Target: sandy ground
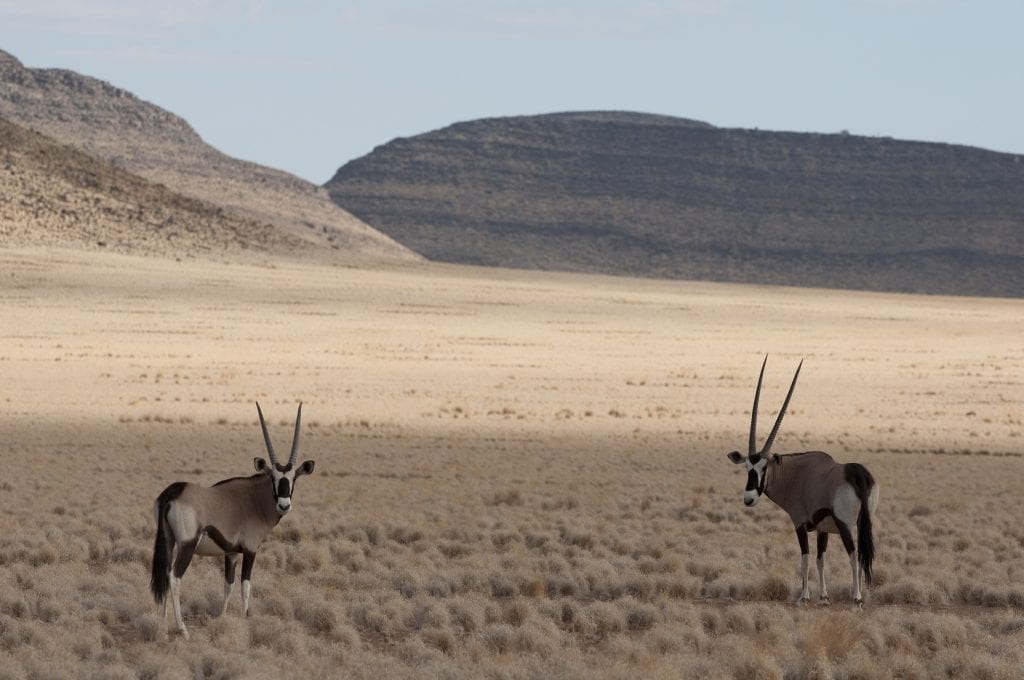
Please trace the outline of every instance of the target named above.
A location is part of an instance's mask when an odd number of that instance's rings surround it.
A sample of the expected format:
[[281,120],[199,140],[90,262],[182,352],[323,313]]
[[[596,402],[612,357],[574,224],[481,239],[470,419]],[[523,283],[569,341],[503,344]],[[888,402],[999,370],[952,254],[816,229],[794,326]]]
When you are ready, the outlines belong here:
[[[621,677],[933,677],[937,675],[1012,677],[1024,661],[1024,536],[1012,507],[1024,480],[1024,302],[657,281],[415,265],[389,269],[208,264],[46,250],[2,250],[0,254],[0,457],[6,471],[0,484],[0,652],[4,677],[279,677],[282,671],[358,676]],[[296,403],[304,401],[303,456],[316,459],[317,473],[298,484],[294,507],[256,560],[253,616],[214,618],[221,592],[219,561],[199,559],[183,583],[191,641],[166,636],[147,591],[154,497],[171,481],[212,482],[251,472],[253,456],[264,455],[253,401],[259,399],[281,448],[287,450]],[[839,460],[864,462],[880,482],[876,574],[864,612],[851,611],[847,560],[836,540],[827,560],[834,607],[799,609],[784,603],[797,593],[798,548],[788,518],[772,504],[742,508],[743,473],[724,454],[745,446],[750,404],[761,358],[768,353],[760,437],[767,435],[799,358],[806,362],[775,451],[827,450]]]

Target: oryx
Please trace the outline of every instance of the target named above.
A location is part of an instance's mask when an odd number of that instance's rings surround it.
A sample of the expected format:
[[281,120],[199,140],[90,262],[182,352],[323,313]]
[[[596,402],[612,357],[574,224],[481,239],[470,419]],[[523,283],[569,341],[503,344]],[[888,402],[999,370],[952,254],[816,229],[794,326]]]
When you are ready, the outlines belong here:
[[[769,453],[789,404],[803,361],[799,365],[773,428],[760,452],[756,448],[756,430],[759,398],[766,362],[766,356],[759,376],[753,404],[747,457],[735,450],[727,455],[733,463],[746,465],[747,481],[743,496],[744,505],[754,506],[762,493],[786,511],[794,524],[801,551],[802,588],[797,603],[809,602],[808,573],[808,530],[817,533],[817,566],[820,588],[820,604],[830,604],[824,577],[824,559],[829,533],[838,533],[848,554],[853,574],[853,598],[858,605],[862,604],[861,575],[870,583],[874,553],[871,518],[878,503],[878,487],[869,471],[859,463],[837,464],[829,454],[819,451],[779,455]],[[854,525],[857,530],[856,543],[853,536]]]
[[291,508],[296,478],[313,473],[315,462],[308,460],[296,467],[301,421],[301,402],[298,408],[290,458],[285,466],[278,462],[262,412],[257,402],[258,413],[270,463],[259,457],[254,459],[257,475],[227,479],[208,487],[182,482],[173,483],[161,492],[154,505],[157,528],[152,566],[151,591],[157,603],[162,605],[166,622],[166,595],[170,591],[177,628],[187,640],[188,636],[182,616],[179,594],[180,582],[194,555],[224,557],[224,601],[221,614],[226,612],[233,585],[239,553],[242,558],[242,616],[248,613],[251,574],[256,553],[265,538]]

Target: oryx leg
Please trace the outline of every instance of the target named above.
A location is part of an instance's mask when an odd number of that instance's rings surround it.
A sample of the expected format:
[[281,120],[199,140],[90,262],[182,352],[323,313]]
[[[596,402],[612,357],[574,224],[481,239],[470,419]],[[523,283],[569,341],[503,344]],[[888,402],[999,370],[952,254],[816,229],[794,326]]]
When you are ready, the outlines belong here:
[[172,573],[170,580],[170,587],[176,624],[179,631],[185,639],[189,638],[183,619],[180,601],[180,586],[181,580],[189,566],[198,542],[198,538],[178,545]]
[[235,580],[235,574],[238,561],[238,554],[226,554],[224,572],[225,579],[224,594],[224,602],[221,610],[220,615],[224,615],[227,611],[229,601],[233,588]]
[[810,601],[808,580],[809,566],[809,549],[807,528],[801,526],[796,529],[797,536],[801,551],[801,575],[802,581],[801,592],[797,600],[797,604],[803,604]]
[[[167,573],[169,586],[173,589],[175,586],[173,578],[173,564],[175,543],[172,538],[167,549],[168,557],[167,561],[168,567]],[[169,597],[164,596],[162,608],[162,623],[166,626],[169,633],[170,629],[167,625],[168,601],[173,595]]]
[[860,568],[856,546],[853,536],[849,527],[846,523],[835,517],[835,522],[850,560],[853,580],[853,597],[855,604],[862,605],[863,601],[860,584]]
[[831,605],[827,590],[824,573],[824,558],[827,547],[829,537],[827,532],[823,531],[817,531],[817,567],[820,591],[819,604],[826,606]]
[[242,597],[243,617],[248,615],[251,584],[251,574],[255,558],[255,552],[243,552],[242,563],[242,577],[241,589]]

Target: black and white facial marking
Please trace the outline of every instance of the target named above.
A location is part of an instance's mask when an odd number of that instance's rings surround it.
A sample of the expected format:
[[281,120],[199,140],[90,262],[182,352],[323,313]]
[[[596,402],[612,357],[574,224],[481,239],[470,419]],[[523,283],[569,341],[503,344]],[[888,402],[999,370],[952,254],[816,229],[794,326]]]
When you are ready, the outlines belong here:
[[307,460],[296,468],[291,465],[269,464],[262,457],[254,459],[254,464],[257,471],[266,474],[271,478],[274,497],[276,502],[275,508],[283,517],[291,508],[296,479],[303,475],[312,474],[316,463],[312,460]]
[[766,484],[766,471],[768,464],[768,458],[759,454],[747,457],[742,455],[737,451],[728,453],[728,458],[735,464],[745,464],[747,471],[747,482],[743,494],[743,503],[749,507],[755,505],[764,491]]

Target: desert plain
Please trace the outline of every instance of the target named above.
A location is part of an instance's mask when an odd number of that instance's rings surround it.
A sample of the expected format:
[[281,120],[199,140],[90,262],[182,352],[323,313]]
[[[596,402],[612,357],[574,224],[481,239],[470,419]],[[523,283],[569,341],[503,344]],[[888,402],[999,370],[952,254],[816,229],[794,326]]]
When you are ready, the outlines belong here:
[[[505,678],[1012,678],[1024,669],[1024,529],[1018,509],[1024,474],[1024,300],[884,294],[540,273],[410,263],[372,266],[314,266],[271,260],[246,263],[187,261],[39,248],[0,250],[0,678],[460,677]],[[288,449],[296,405],[305,404],[300,457],[316,460],[316,472],[297,484],[293,508],[256,557],[250,617],[241,618],[239,592],[221,618],[222,560],[197,557],[184,579],[182,601],[191,640],[170,633],[148,591],[156,495],[173,480],[206,484],[253,472],[253,457],[265,455],[255,401],[267,412],[279,451]],[[754,386],[763,355],[769,354],[761,411],[760,437],[767,435],[800,358],[805,365],[774,451],[820,450],[868,466],[880,485],[874,579],[862,610],[851,603],[849,562],[835,539],[826,558],[832,607],[797,606],[799,551],[789,518],[767,500],[750,509],[740,502],[746,476],[725,454],[745,447]]]

